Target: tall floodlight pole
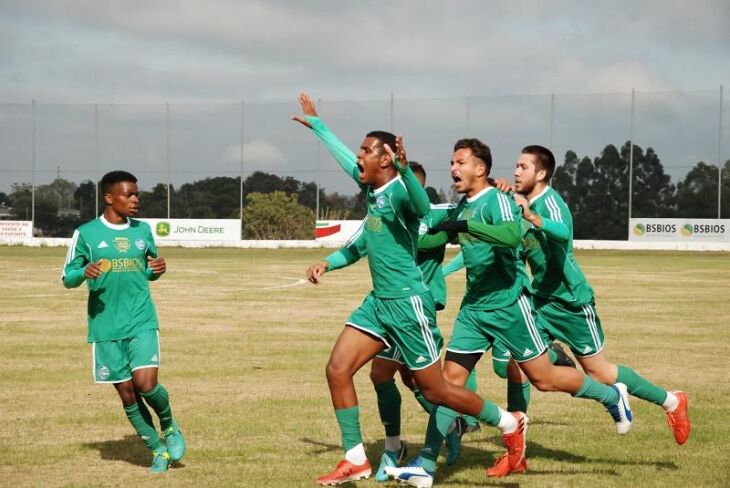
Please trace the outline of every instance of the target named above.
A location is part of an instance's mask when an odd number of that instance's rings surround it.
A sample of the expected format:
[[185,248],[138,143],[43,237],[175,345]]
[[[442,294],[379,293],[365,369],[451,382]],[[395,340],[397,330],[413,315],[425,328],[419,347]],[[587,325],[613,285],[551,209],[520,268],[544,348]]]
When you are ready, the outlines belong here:
[[629,174],[628,197],[628,216],[630,221],[632,214],[633,174],[633,164],[634,146],[633,142],[634,134],[635,101],[635,89],[632,88],[631,97],[630,129],[630,136],[629,141],[630,145],[629,160]]
[[240,156],[239,154],[240,162],[240,177],[239,200],[239,218],[241,221],[242,226],[243,224],[243,207],[244,177],[244,145],[245,123],[245,107],[243,99],[240,105],[241,109],[240,118]]
[[100,142],[99,137],[98,114],[98,104],[94,104],[94,116],[95,138],[96,145],[95,162],[95,216],[99,216],[99,197],[100,155]]
[[32,161],[31,202],[31,234],[34,235],[35,219],[35,197],[36,175],[36,107],[35,98],[32,101]]
[[167,219],[170,219],[170,215],[171,213],[170,209],[171,197],[170,189],[171,185],[171,156],[170,123],[170,104],[166,102],[166,151],[167,173]]
[[721,219],[721,206],[722,184],[722,170],[723,166],[722,155],[722,137],[723,115],[723,90],[724,86],[720,84],[719,110],[718,133],[718,159],[717,157],[718,165],[718,219]]

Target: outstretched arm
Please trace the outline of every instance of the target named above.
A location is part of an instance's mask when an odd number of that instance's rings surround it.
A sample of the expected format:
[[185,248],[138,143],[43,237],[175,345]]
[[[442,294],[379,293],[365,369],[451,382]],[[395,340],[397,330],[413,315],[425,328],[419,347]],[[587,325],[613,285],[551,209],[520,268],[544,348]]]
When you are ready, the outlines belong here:
[[303,114],[301,115],[292,115],[292,119],[311,129],[342,168],[358,185],[362,187],[359,177],[359,170],[356,163],[357,159],[356,155],[319,119],[313,100],[307,93],[301,92],[299,96],[299,100]]
[[508,221],[495,224],[487,224],[472,220],[458,220],[454,221],[447,221],[437,225],[429,229],[429,233],[438,235],[443,231],[453,233],[468,233],[476,238],[494,245],[510,247],[517,247],[520,242],[520,226],[516,222]]
[[410,197],[411,208],[420,219],[429,213],[430,207],[430,203],[427,193],[415,176],[409,165],[403,144],[402,136],[398,135],[396,139],[396,148],[395,153],[389,145],[385,144],[384,147],[391,157],[395,166],[400,174]]

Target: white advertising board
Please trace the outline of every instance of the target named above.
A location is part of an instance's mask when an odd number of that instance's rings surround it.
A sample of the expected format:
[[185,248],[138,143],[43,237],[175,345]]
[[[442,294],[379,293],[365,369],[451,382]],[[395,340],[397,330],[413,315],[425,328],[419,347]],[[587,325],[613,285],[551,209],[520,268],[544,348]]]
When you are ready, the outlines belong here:
[[726,219],[642,219],[630,219],[629,236],[629,241],[646,242],[730,242],[730,220]]
[[327,221],[319,220],[316,222],[315,237],[317,241],[330,242],[328,241],[344,243],[356,232],[363,222],[362,220],[349,220]]
[[226,241],[241,240],[241,221],[236,219],[146,219],[139,219],[149,224],[156,241]]
[[17,238],[33,238],[32,221],[18,221],[0,220],[0,238],[12,239]]

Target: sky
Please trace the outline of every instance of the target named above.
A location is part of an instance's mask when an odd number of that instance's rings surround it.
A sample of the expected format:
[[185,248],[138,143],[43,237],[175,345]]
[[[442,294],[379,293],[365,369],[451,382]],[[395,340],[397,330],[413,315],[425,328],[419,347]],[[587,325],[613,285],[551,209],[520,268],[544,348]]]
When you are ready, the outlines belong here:
[[[730,102],[730,0],[611,2],[557,1],[398,1],[122,1],[74,0],[64,1],[0,0],[0,143],[0,192],[15,181],[28,180],[32,126],[30,100],[36,100],[36,182],[42,183],[58,175],[81,180],[119,164],[148,172],[150,181],[167,178],[166,103],[170,103],[171,157],[175,184],[210,173],[235,175],[240,170],[242,101],[244,105],[244,174],[265,169],[305,179],[320,178],[328,190],[349,193],[332,162],[287,117],[298,110],[295,94],[304,89],[322,101],[321,114],[347,143],[356,146],[366,130],[383,127],[400,133],[443,184],[452,141],[467,134],[491,142],[500,169],[507,173],[521,145],[550,142],[560,159],[567,148],[594,158],[607,143],[621,144],[630,138],[631,89],[636,89],[634,129],[638,144],[655,148],[674,176],[681,177],[696,160],[730,159]],[[719,133],[720,85],[724,85],[724,131]]]

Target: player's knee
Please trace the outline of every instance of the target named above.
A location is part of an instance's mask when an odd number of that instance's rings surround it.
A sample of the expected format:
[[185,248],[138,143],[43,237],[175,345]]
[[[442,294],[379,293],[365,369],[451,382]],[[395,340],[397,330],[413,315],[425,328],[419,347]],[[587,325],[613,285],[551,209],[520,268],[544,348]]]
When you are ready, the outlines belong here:
[[499,377],[503,379],[507,379],[508,369],[508,363],[504,361],[493,361],[493,370],[495,374]]
[[540,391],[547,392],[558,391],[559,389],[556,384],[552,377],[548,375],[540,375],[540,376],[528,378],[531,384]]
[[377,385],[388,382],[393,379],[393,376],[389,374],[389,372],[383,370],[377,367],[373,367],[370,372],[370,378],[373,384]]
[[334,361],[329,361],[326,367],[326,376],[329,384],[336,384],[348,380],[351,376],[350,372],[348,367],[342,363]]
[[601,383],[610,385],[615,382],[615,375],[612,371],[604,369],[599,369],[597,370],[592,370],[586,371],[589,376],[596,381]]

